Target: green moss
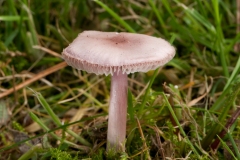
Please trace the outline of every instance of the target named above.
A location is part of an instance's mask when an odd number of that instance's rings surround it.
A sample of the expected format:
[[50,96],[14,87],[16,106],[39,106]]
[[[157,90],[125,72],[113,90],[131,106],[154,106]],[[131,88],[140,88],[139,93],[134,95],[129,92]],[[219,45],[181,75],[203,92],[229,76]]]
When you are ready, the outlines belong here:
[[52,160],[78,160],[78,156],[77,155],[73,157],[72,155],[65,151],[60,150],[57,148],[52,148],[50,149],[51,157],[50,155],[51,159]]

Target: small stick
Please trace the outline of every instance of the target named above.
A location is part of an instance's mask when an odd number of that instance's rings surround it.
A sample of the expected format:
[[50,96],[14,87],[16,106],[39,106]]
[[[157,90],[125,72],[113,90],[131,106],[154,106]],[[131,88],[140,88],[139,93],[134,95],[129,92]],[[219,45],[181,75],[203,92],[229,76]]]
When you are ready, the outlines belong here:
[[0,98],[2,98],[14,92],[15,91],[17,91],[26,86],[50,74],[63,68],[67,66],[67,63],[66,62],[62,62],[58,64],[43,71],[39,73],[30,79],[27,80],[14,87],[9,89],[2,93],[0,93]]

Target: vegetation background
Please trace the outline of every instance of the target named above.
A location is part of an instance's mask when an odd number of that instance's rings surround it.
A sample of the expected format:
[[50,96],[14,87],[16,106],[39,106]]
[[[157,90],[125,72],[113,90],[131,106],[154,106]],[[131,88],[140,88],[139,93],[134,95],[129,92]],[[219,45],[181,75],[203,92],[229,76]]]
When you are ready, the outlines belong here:
[[[240,138],[239,116],[240,98],[239,94],[240,88],[240,57],[239,53],[240,31],[239,0],[116,0],[97,0],[93,1],[83,0],[50,0],[46,1],[34,0],[0,0],[0,159],[78,159],[206,159],[240,159],[239,147]],[[112,156],[105,153],[107,117],[109,97],[110,77],[98,76],[67,67],[61,58],[61,51],[83,30],[92,30],[140,33],[163,38],[173,43],[177,50],[175,58],[163,68],[145,73],[130,74],[129,79],[128,114],[126,152]]]

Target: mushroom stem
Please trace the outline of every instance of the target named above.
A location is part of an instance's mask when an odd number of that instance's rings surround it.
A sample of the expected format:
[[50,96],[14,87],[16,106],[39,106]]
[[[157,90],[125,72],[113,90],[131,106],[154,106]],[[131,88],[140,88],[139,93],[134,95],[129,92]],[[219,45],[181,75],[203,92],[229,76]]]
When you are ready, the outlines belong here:
[[108,126],[107,141],[107,151],[109,151],[120,152],[125,150],[125,146],[126,130],[127,109],[127,74],[118,73],[114,73],[111,79],[110,103],[109,110]]

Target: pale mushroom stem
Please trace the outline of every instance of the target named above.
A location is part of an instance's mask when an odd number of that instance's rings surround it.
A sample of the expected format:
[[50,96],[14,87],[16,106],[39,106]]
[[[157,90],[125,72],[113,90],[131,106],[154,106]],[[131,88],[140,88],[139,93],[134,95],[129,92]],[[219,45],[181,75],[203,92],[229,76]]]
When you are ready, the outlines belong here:
[[126,130],[127,109],[127,74],[118,73],[114,73],[111,79],[111,88],[110,97],[109,116],[108,123],[107,144],[107,150],[110,151],[120,152],[125,150],[125,146]]

